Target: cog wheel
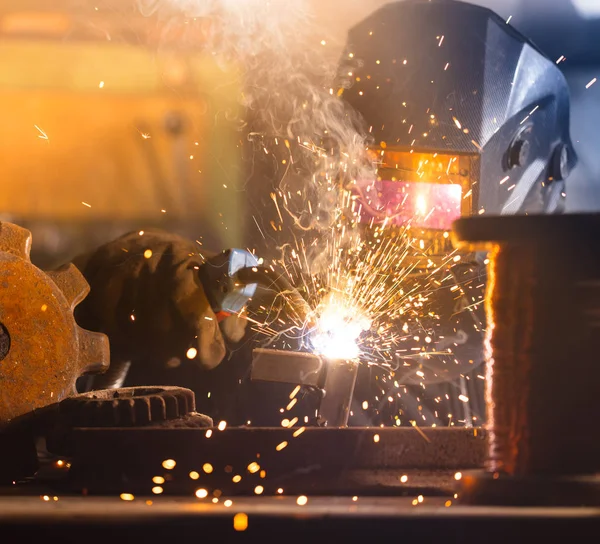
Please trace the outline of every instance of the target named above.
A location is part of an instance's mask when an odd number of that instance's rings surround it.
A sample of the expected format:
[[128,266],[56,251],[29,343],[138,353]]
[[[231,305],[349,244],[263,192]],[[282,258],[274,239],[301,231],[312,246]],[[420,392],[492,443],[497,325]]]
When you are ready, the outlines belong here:
[[89,286],[80,272],[71,264],[51,272],[44,272],[33,265],[30,260],[30,253],[32,237],[29,231],[13,224],[0,222],[0,392],[0,424],[4,424],[16,417],[31,411],[59,401],[75,393],[75,381],[81,374],[107,371],[109,363],[109,348],[108,339],[105,335],[80,328],[75,321],[72,310],[88,295]]
[[148,387],[142,386],[117,389],[109,389],[89,392],[65,399],[59,404],[60,419],[67,423],[71,427],[137,427],[156,424],[187,417],[195,414],[195,399],[194,394],[191,390],[179,387],[162,386],[158,387]]

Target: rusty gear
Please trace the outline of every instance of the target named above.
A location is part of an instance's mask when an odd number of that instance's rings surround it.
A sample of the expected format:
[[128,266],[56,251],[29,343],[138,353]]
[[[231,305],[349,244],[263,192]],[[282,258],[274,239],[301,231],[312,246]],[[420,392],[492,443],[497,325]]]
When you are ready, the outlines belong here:
[[71,427],[137,427],[182,418],[195,412],[195,400],[194,393],[188,389],[177,387],[142,387],[126,388],[94,391],[68,398],[61,402],[59,408],[61,418],[68,422]]
[[89,292],[89,287],[84,278],[72,264],[55,271],[45,273],[30,262],[31,232],[13,224],[1,222],[0,227],[0,331],[0,425],[20,415],[61,400],[75,392],[75,381],[81,374],[106,371],[109,363],[109,351],[108,340],[104,335],[82,329],[76,323],[73,314],[74,307],[82,301]]

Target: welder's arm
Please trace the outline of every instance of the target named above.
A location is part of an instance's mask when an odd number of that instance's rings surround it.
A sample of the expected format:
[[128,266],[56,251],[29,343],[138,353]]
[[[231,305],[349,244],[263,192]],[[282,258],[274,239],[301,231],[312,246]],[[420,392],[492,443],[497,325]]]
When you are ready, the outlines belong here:
[[120,386],[129,363],[130,373],[141,384],[156,384],[161,373],[192,360],[204,368],[214,368],[225,358],[227,342],[235,343],[244,336],[246,321],[242,315],[217,316],[211,307],[199,276],[199,269],[206,257],[199,254],[200,247],[193,242],[172,234],[160,231],[142,231],[126,235],[99,248],[91,254],[74,260],[91,286],[91,293],[77,308],[77,318],[80,326],[108,334],[111,346],[111,368],[105,377],[94,383],[95,388]]

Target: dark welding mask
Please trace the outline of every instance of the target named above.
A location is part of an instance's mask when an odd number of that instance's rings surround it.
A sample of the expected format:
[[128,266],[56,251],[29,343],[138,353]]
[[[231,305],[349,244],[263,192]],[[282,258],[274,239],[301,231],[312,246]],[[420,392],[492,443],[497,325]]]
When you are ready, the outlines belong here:
[[[569,135],[569,95],[566,81],[556,64],[544,55],[529,41],[489,9],[451,0],[406,0],[384,6],[351,30],[341,63],[340,94],[361,115],[365,131],[371,135],[371,150],[378,165],[377,180],[356,180],[355,195],[366,230],[373,225],[386,223],[385,232],[409,228],[411,235],[423,245],[426,265],[442,260],[453,250],[448,236],[453,221],[461,216],[546,213],[560,213],[564,207],[566,178],[575,165],[576,157]],[[425,336],[408,331],[404,353],[417,352],[417,357],[404,357],[402,362],[416,382],[444,381],[464,375],[481,364],[484,321],[482,298],[485,285],[484,255],[454,256],[447,269],[455,278],[449,289],[437,291],[438,307],[430,310],[436,316],[428,326],[421,319],[417,326],[426,328],[432,343],[424,348],[437,355],[422,357],[421,345],[411,345],[412,339]]]
[[562,211],[565,197],[564,180],[577,162],[569,134],[569,95],[566,81],[556,64],[543,55],[535,46],[490,10],[453,0],[406,0],[385,6],[351,30],[341,64],[342,97],[361,115],[372,138],[372,149],[379,165],[378,178],[373,187],[363,187],[357,179],[357,189],[364,211],[360,218],[366,222],[387,222],[394,227],[409,224],[426,237],[438,240],[431,252],[445,253],[450,244],[443,236],[451,227],[452,221],[460,216],[482,214],[554,213]]

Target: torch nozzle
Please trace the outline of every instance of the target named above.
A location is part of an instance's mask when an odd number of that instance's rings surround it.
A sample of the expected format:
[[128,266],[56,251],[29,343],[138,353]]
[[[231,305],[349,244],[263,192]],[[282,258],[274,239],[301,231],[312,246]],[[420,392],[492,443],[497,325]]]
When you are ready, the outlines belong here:
[[247,267],[239,270],[236,274],[236,280],[245,285],[252,284],[258,284],[283,296],[289,306],[297,315],[304,325],[311,326],[311,309],[308,303],[296,288],[283,276],[266,267]]

